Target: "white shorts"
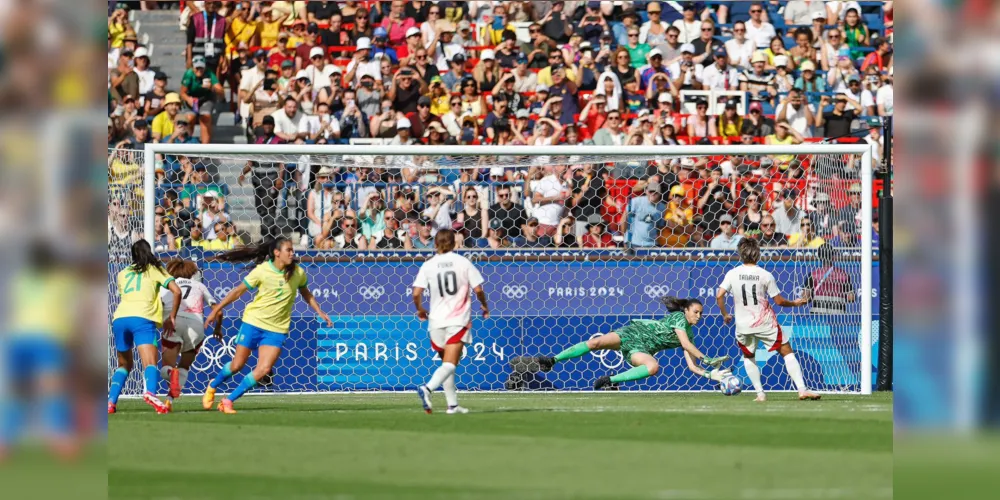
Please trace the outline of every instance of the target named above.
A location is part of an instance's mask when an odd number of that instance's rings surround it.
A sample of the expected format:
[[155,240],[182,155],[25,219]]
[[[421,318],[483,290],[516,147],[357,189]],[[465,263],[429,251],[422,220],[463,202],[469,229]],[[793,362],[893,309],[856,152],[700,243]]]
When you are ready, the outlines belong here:
[[176,319],[175,330],[171,336],[162,338],[166,343],[169,342],[175,345],[179,343],[181,346],[181,352],[188,352],[196,349],[200,347],[205,338],[204,327],[203,323],[194,318],[178,316]]
[[433,328],[429,330],[432,349],[439,353],[444,352],[445,345],[460,343],[468,345],[472,343],[471,324],[463,326],[451,326],[440,328]]
[[753,356],[756,350],[758,341],[764,344],[767,351],[777,351],[781,345],[788,343],[789,339],[783,332],[780,326],[767,331],[753,334],[744,334],[736,333],[736,339],[741,351],[747,356]]

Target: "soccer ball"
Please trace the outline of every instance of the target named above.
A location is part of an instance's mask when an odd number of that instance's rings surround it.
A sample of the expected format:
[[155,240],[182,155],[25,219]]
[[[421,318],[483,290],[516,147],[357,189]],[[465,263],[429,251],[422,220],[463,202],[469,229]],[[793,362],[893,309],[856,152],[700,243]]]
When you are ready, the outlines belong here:
[[727,396],[733,396],[741,393],[742,387],[740,379],[735,376],[730,375],[722,380],[720,383],[720,389],[723,394]]

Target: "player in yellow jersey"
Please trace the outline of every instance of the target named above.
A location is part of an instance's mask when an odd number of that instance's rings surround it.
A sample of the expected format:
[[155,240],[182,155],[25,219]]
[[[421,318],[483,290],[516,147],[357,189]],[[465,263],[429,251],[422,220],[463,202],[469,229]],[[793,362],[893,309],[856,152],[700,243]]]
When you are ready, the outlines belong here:
[[297,293],[301,295],[309,306],[332,327],[332,321],[321,309],[318,303],[307,287],[307,278],[304,270],[298,264],[291,241],[283,236],[275,240],[266,239],[257,246],[240,248],[218,255],[217,260],[228,262],[254,261],[257,265],[212,311],[206,319],[205,327],[220,318],[225,307],[239,299],[248,290],[256,292],[255,299],[245,307],[234,357],[210,383],[203,396],[203,408],[212,409],[215,393],[220,385],[243,368],[252,351],[257,350],[258,362],[250,374],[246,375],[237,388],[219,404],[218,409],[224,413],[234,414],[233,402],[258,384],[271,370],[282,352],[283,345],[288,336],[294,302]]
[[11,282],[10,322],[0,345],[3,349],[1,369],[13,390],[4,396],[6,408],[0,419],[0,462],[7,454],[6,449],[19,440],[29,416],[36,415],[45,433],[44,437],[54,452],[67,458],[75,455],[79,447],[73,435],[71,403],[66,377],[69,358],[69,343],[77,321],[79,284],[70,267],[57,257],[54,250],[48,243],[40,241],[30,245],[28,265]]
[[[108,414],[115,413],[117,401],[123,386],[133,365],[132,346],[136,346],[144,367],[145,383],[144,401],[160,413],[169,413],[169,408],[155,396],[160,376],[160,372],[157,363],[159,355],[159,328],[162,324],[165,336],[173,333],[178,308],[181,302],[181,291],[172,277],[167,275],[162,264],[145,240],[139,240],[131,245],[132,265],[118,273],[116,281],[120,302],[113,316],[112,328],[118,360],[118,367],[113,375],[109,391]],[[173,307],[167,318],[163,319],[162,305],[159,294],[161,286],[168,288],[173,295]]]

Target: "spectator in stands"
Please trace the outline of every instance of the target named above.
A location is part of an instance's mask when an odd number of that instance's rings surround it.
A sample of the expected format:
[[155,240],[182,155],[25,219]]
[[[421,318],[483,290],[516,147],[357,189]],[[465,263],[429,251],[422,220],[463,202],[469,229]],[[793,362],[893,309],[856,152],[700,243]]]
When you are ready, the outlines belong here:
[[723,90],[721,91],[735,90],[739,88],[739,72],[732,66],[730,66],[730,59],[724,47],[718,47],[715,51],[713,62],[712,64],[704,66],[701,76],[700,81],[704,90]]
[[838,57],[837,66],[830,70],[827,75],[827,81],[829,88],[835,92],[841,92],[848,89],[851,81],[851,77],[856,77],[860,83],[860,74],[855,67],[853,62],[847,54],[850,51],[842,50],[842,55]]
[[890,67],[887,74],[883,76],[883,85],[878,89],[875,100],[877,105],[877,111],[879,116],[893,116],[893,67]]
[[216,95],[221,98],[223,89],[215,73],[207,67],[205,57],[198,55],[192,59],[192,69],[186,70],[181,83],[180,97],[196,115],[201,129],[201,140],[203,144],[211,143],[213,115]]
[[821,263],[821,267],[810,272],[803,285],[803,297],[810,302],[810,314],[847,314],[847,303],[853,303],[856,298],[854,285],[848,273],[836,266],[836,252],[833,246],[829,244],[823,244],[818,247],[817,255]]
[[389,37],[386,29],[380,26],[374,29],[374,36],[372,40],[373,45],[371,49],[372,55],[375,59],[379,59],[388,60],[391,66],[399,64],[399,57],[397,52],[393,47],[389,46]]
[[299,105],[297,100],[293,97],[288,96],[284,99],[282,108],[275,111],[270,115],[274,121],[274,134],[282,140],[289,143],[293,143],[300,139],[304,139],[305,134],[300,131],[304,114],[299,112]]
[[387,204],[379,190],[375,189],[367,193],[360,205],[358,212],[358,220],[360,224],[360,228],[362,235],[369,241],[369,247],[373,246],[375,235],[382,233],[386,227],[385,216],[391,212],[388,209]]
[[[534,134],[529,141],[529,145],[554,145],[558,144],[566,128],[553,119],[540,116],[536,121],[534,129]],[[553,97],[546,104],[547,108],[558,108],[560,97]],[[546,108],[544,108],[541,114],[545,114]]]
[[[841,93],[836,96],[833,110],[817,113],[816,118],[816,127],[825,127],[823,136],[835,138],[845,137],[849,135],[852,121],[858,116],[861,106],[856,100],[852,99],[845,93]],[[822,96],[820,107],[825,109],[830,100],[828,96]],[[853,109],[846,109],[849,103]]]
[[702,216],[701,221],[710,233],[714,234],[718,230],[720,218],[731,211],[734,207],[733,199],[736,195],[736,183],[734,179],[729,180],[728,187],[722,184],[722,171],[720,167],[716,167],[710,170],[708,182],[699,190],[696,206],[697,210]]
[[201,205],[199,212],[201,218],[202,230],[206,239],[211,240],[218,238],[215,229],[217,223],[226,223],[229,219],[229,214],[223,210],[223,206],[218,194],[215,190],[209,189],[202,194]]
[[849,100],[854,100],[859,102],[860,106],[858,110],[858,115],[867,116],[871,116],[876,114],[874,93],[863,85],[859,74],[852,74],[847,77],[846,88],[840,91],[847,96]]
[[487,242],[481,240],[488,236],[489,230],[488,201],[485,197],[481,198],[476,188],[472,186],[467,186],[463,194],[463,209],[456,214],[454,226],[464,239],[463,245],[470,248],[482,248],[486,246]]
[[[432,42],[427,48],[433,56],[436,62],[439,72],[447,72],[450,64],[456,61],[456,56],[462,55],[461,60],[464,65],[466,57],[466,52],[462,45],[455,41],[456,26],[450,21],[439,21],[435,28],[436,36]],[[446,84],[449,82],[445,79]]]
[[581,248],[594,248],[598,249],[605,248],[616,248],[617,246],[611,234],[607,232],[607,224],[598,218],[588,222],[586,232],[580,239],[580,244]]
[[623,233],[627,235],[626,241],[632,246],[641,247],[650,247],[655,246],[659,231],[667,225],[663,217],[668,207],[663,203],[661,189],[659,183],[648,183],[645,188],[645,196],[636,197],[629,201],[627,210],[622,216],[621,225]]
[[806,100],[801,90],[795,88],[790,91],[786,97],[782,99],[777,109],[776,116],[777,123],[786,122],[791,126],[791,128],[804,138],[812,137],[811,126],[815,121],[814,112],[812,108]]
[[575,236],[579,239],[586,233],[588,221],[600,219],[601,204],[606,194],[603,175],[596,170],[594,164],[589,163],[582,165],[574,165],[570,170],[571,174],[570,185],[572,193],[571,197],[568,201],[572,215],[575,220]]
[[734,99],[726,101],[723,113],[718,116],[717,133],[725,141],[726,139],[737,140],[740,136],[743,129],[743,118],[738,114],[737,103]]
[[794,81],[788,70],[789,59],[787,55],[779,55],[774,58],[775,73],[774,78],[774,85],[779,95],[788,93],[794,87]]
[[805,25],[810,24],[817,14],[826,17],[826,7],[825,2],[817,0],[791,0],[786,5],[784,9],[784,15],[785,23],[791,25]]
[[[649,64],[640,72],[639,85],[640,89],[647,91],[647,96],[651,93],[657,93],[663,91],[673,91],[675,86],[679,89],[679,81],[681,85],[685,82],[688,75],[679,71],[673,74],[663,63],[663,55],[659,49],[654,49],[648,53]],[[677,80],[671,81],[670,76],[674,74],[678,75]],[[684,68],[693,67],[693,62],[689,65],[684,65]],[[684,46],[690,48],[690,43]]]
[[704,99],[699,99],[696,103],[696,114],[688,118],[687,135],[693,140],[697,140],[697,138],[712,138],[719,136],[716,124],[716,120],[707,116],[708,108],[708,102]]
[[483,92],[491,92],[500,80],[501,74],[501,67],[496,63],[494,51],[490,49],[485,49],[480,56],[480,61],[474,68],[472,74],[474,78],[479,86],[479,90]]
[[166,74],[161,72],[156,72],[154,76],[154,86],[149,92],[141,96],[139,105],[143,108],[142,116],[146,119],[151,121],[157,115],[164,110],[164,101],[168,92],[166,88],[168,78]]
[[134,52],[134,62],[135,66],[133,70],[137,77],[138,85],[139,98],[153,90],[155,81],[156,72],[150,69],[150,60],[148,50],[144,47],[138,47]]
[[887,38],[882,37],[875,39],[875,51],[867,55],[861,65],[861,71],[865,71],[870,67],[875,67],[879,71],[886,71],[892,62],[892,47]]
[[110,85],[109,89],[113,98],[121,103],[125,95],[129,95],[135,98],[139,98],[139,80],[137,75],[134,70],[134,54],[131,50],[123,49],[120,52],[116,68],[109,70],[110,78]]
[[[358,220],[351,216],[346,216],[338,220],[330,218],[324,226],[321,237],[317,238],[316,247],[320,249],[347,249],[368,250],[368,243],[366,239],[358,230]],[[333,234],[333,229],[338,226],[339,222],[339,234]]]
[[573,31],[573,24],[571,16],[566,15],[564,2],[560,0],[556,0],[549,5],[543,5],[538,14],[542,15],[539,21],[542,27],[542,32],[549,38],[558,43],[566,43],[570,35]]
[[827,32],[826,39],[818,56],[820,60],[823,71],[829,72],[833,69],[842,65],[841,58],[846,57],[848,61],[850,60],[849,53],[849,46],[843,39],[842,31],[836,27]]
[[776,225],[775,231],[788,235],[799,231],[800,223],[806,216],[804,211],[796,206],[796,200],[799,194],[797,190],[793,188],[786,188],[779,193],[778,206],[772,211],[772,216]]
[[163,100],[164,111],[156,115],[152,123],[152,140],[158,142],[170,136],[174,133],[175,124],[181,103],[179,95],[175,93],[168,93]]
[[185,118],[180,117],[175,120],[173,133],[169,137],[164,138],[162,142],[170,144],[196,144],[200,141],[191,135],[191,126]]
[[763,219],[768,216],[761,209],[761,196],[757,190],[750,190],[744,201],[744,206],[740,211],[737,220],[737,231],[741,234],[756,234],[760,232]]
[[638,25],[641,20],[634,7],[629,6],[623,9],[619,16],[619,22],[613,23],[612,28],[613,33],[617,46],[626,46],[629,42],[627,34],[633,28],[638,29]]
[[860,8],[855,4],[848,4],[844,15],[839,24],[840,29],[843,31],[847,44],[851,48],[850,57],[852,61],[857,60],[864,57],[864,52],[858,49],[863,47],[867,47],[871,44],[870,34],[867,26],[862,20],[860,16]]
[[[561,220],[565,213],[566,203],[571,195],[571,190],[565,179],[566,167],[563,163],[555,165],[545,165],[544,169],[545,175],[532,191],[532,201],[535,207],[532,214],[539,221],[538,236],[554,236]],[[554,127],[558,127],[552,120],[540,119],[543,124],[538,128],[545,128],[550,125]]]
[[384,250],[396,250],[400,249],[409,250],[413,249],[408,232],[400,229],[400,220],[405,219],[405,215],[402,211],[396,210],[389,210],[384,213],[383,217],[385,228],[380,232],[369,238],[369,248]]
[[[754,42],[746,37],[746,25],[743,21],[738,21],[732,26],[733,37],[725,42],[724,48],[728,57],[728,61],[730,65],[740,68],[750,68],[752,56],[756,50]],[[716,59],[720,58],[720,54],[716,53]]]
[[[679,42],[684,44],[693,42],[700,37],[702,24],[701,21],[697,19],[695,6],[692,2],[688,2],[683,5],[683,18],[676,21],[671,25],[679,30]],[[662,7],[656,2],[651,2],[646,10],[650,20],[641,27],[648,32],[657,29],[661,35],[661,39],[654,42],[647,42],[648,38],[648,33],[646,36],[640,35],[640,41],[654,45],[665,38],[664,36],[668,23],[661,21],[661,15]]]
[[[803,137],[799,132],[789,125],[787,121],[777,120],[775,126],[774,133],[765,137],[765,144],[770,145],[797,145],[803,143]],[[800,162],[797,160],[795,155],[786,154],[776,155],[770,155],[770,158],[781,173],[785,174],[792,179],[801,176]],[[785,229],[779,223],[779,230]],[[789,235],[789,231],[782,231]]]
[[790,235],[788,245],[792,247],[801,248],[818,248],[824,244],[825,240],[815,233],[815,227],[809,217],[800,220],[799,231]]
[[428,89],[427,82],[417,77],[415,72],[409,68],[402,68],[394,75],[392,84],[388,91],[387,97],[392,103],[393,110],[404,114],[416,112],[418,103],[421,97],[427,93]]
[[461,110],[463,115],[467,113],[475,117],[481,116],[485,114],[487,108],[485,99],[478,89],[476,81],[470,76],[466,76],[461,81],[459,87],[461,92],[460,96],[462,103]]
[[[826,80],[817,76],[815,63],[811,61],[804,61],[800,66],[800,75],[796,80],[794,84],[795,88],[800,90],[805,93],[817,93],[826,92]],[[814,98],[809,98],[809,101],[814,104],[819,101],[819,97]]]
[[362,79],[366,76],[371,76],[374,81],[380,75],[381,67],[381,59],[372,57],[370,39],[366,37],[362,37],[357,40],[356,45],[356,51],[351,61],[347,67],[345,77],[345,82],[352,83],[356,86],[361,85]]
[[862,191],[860,183],[852,183],[848,190],[849,196],[849,201],[848,205],[840,209],[836,216],[836,220],[843,237],[849,240],[856,239],[860,232],[861,223]]
[[420,250],[434,249],[434,239],[432,235],[432,220],[425,217],[421,217],[417,219],[417,229],[416,236],[411,239],[411,245],[413,249]]
[[121,49],[124,44],[124,39],[129,31],[134,31],[128,18],[128,12],[124,9],[119,8],[114,10],[108,18],[107,24],[108,28],[108,38],[111,49]]
[[444,186],[435,186],[428,189],[426,193],[426,207],[422,215],[432,222],[432,236],[436,235],[438,230],[442,228],[452,228],[452,222],[451,211],[454,203],[455,193],[451,188]]
[[204,9],[200,15],[192,16],[187,26],[185,55],[187,68],[194,68],[196,57],[200,56],[208,68],[208,73],[215,75],[220,72],[220,62],[227,61],[223,56],[226,52],[225,34],[228,28],[228,20],[218,13],[221,3],[216,1],[209,1],[204,3]]
[[762,101],[769,100],[771,97],[762,97],[762,93],[772,96],[777,94],[774,74],[764,70],[767,63],[767,56],[761,52],[756,52],[751,59],[751,69],[742,71],[739,76],[740,87],[739,91],[749,92],[751,101]]
[[718,234],[710,241],[709,247],[713,249],[730,249],[735,250],[739,242],[744,236],[735,233],[733,217],[728,214],[725,214],[720,217],[718,222],[719,230]]
[[[343,17],[339,12],[331,15],[328,19],[328,28],[319,32],[319,44],[325,47],[333,47],[348,46],[352,43],[349,32],[343,29]],[[311,1],[308,5],[311,7],[317,3]],[[309,21],[320,24],[322,19],[315,21]],[[334,6],[337,2],[329,2]]]
[[514,202],[512,188],[508,185],[501,185],[496,188],[496,197],[498,202],[490,207],[488,213],[488,218],[493,225],[499,224],[504,233],[511,238],[516,238],[521,236],[521,226],[527,221],[527,216],[523,206]]
[[783,247],[787,245],[787,236],[783,233],[776,231],[776,220],[770,215],[765,215],[760,223],[761,233],[757,236],[761,247]]
[[711,19],[707,19],[701,22],[700,31],[700,36],[691,42],[694,48],[694,53],[697,54],[693,59],[695,63],[707,67],[715,63],[716,55],[718,53],[728,61],[728,57],[724,52],[725,48],[722,42],[714,38],[715,32],[715,26]]
[[342,74],[342,69],[338,66],[327,63],[325,50],[319,46],[314,46],[308,53],[310,63],[299,73],[307,76],[314,90],[310,91],[318,98],[322,100],[327,100],[332,92],[331,87],[339,87]]
[[745,25],[747,32],[747,37],[754,42],[755,46],[758,50],[764,50],[768,48],[772,39],[777,35],[774,26],[770,23],[764,20],[764,8],[761,2],[754,2],[749,9],[750,19]]
[[351,40],[354,40],[356,45],[360,45],[359,41],[363,38],[370,40],[373,38],[374,34],[373,26],[371,24],[368,10],[364,8],[359,8],[356,12],[353,20],[349,20],[346,16],[344,19],[344,23],[353,22],[355,26],[351,29],[350,36]]
[[763,138],[774,133],[773,123],[767,117],[763,115],[761,101],[752,101],[749,106],[749,113],[744,122],[744,135]]
[[803,64],[807,63],[813,63],[818,60],[818,55],[816,49],[813,45],[812,31],[809,28],[801,27],[794,32],[795,46],[788,50],[788,54],[790,58],[790,65],[793,70],[797,68],[801,70]]
[[638,27],[632,27],[627,33],[628,42],[620,46],[626,49],[630,57],[630,66],[633,68],[639,68],[647,64],[648,55],[652,50],[649,45],[639,41],[640,31]]
[[812,201],[815,210],[808,213],[808,217],[812,224],[813,230],[821,236],[830,237],[834,232],[834,228],[836,224],[837,215],[831,204],[831,198],[829,194],[825,192],[818,192]]
[[554,242],[551,236],[538,234],[540,223],[536,217],[529,217],[521,229],[522,236],[518,238],[512,238],[514,246],[526,248],[549,248],[553,246]]

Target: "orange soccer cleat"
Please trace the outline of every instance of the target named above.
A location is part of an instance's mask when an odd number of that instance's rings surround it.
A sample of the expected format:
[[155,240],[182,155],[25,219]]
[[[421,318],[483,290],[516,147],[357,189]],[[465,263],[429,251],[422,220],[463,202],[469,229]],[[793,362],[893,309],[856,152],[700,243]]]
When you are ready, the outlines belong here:
[[225,414],[237,414],[236,410],[234,410],[232,401],[228,399],[223,399],[218,406],[219,411]]

